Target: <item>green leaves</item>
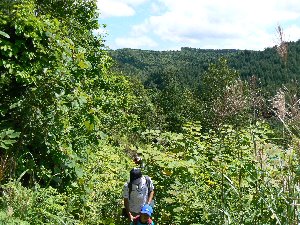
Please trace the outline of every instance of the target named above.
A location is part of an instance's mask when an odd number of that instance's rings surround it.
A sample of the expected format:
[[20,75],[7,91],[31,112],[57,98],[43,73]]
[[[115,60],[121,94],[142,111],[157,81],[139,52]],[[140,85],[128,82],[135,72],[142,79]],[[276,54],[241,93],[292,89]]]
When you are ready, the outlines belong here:
[[20,133],[21,132],[15,132],[14,130],[10,129],[3,129],[5,130],[0,130],[0,150],[1,148],[6,150],[10,148],[17,140],[15,140],[19,137]]
[[[200,129],[200,123],[187,123],[184,128],[185,134],[168,133],[155,130],[144,132],[148,145],[141,150],[147,165],[147,172],[151,174],[157,185],[156,196],[158,203],[157,211],[161,212],[158,218],[162,221],[173,221],[177,224],[190,224],[200,222],[206,224],[253,224],[257,219],[262,218],[268,224],[285,221],[281,210],[288,208],[282,204],[282,198],[287,199],[286,195],[281,191],[282,187],[280,183],[284,176],[285,172],[279,172],[280,166],[279,159],[287,163],[287,154],[283,148],[272,143],[272,132],[267,125],[260,123],[239,130],[225,124],[217,131],[212,131],[205,133]],[[267,216],[261,215],[261,209]]]
[[[69,198],[67,195],[60,193],[55,189],[51,187],[47,188],[42,188],[37,185],[34,189],[28,189],[24,187],[18,182],[11,182],[1,186],[7,193],[6,195],[1,197],[0,202],[1,200],[2,209],[6,210],[5,214],[4,224],[30,224],[26,222],[37,224],[44,224],[48,223],[55,224],[77,224],[78,222],[71,213],[73,205],[72,198]],[[3,216],[0,220],[2,222]]]
[[6,38],[10,38],[10,36],[6,33],[2,31],[0,31],[0,35]]
[[[166,72],[154,82],[160,92],[152,93],[151,99],[141,83],[115,73],[107,73],[112,61],[103,47],[105,43],[91,33],[96,26],[96,0],[63,1],[53,0],[0,1],[0,72],[1,76],[0,89],[1,125],[6,128],[0,131],[0,148],[11,157],[6,159],[0,154],[0,172],[4,173],[7,166],[7,159],[11,160],[12,176],[18,177],[26,185],[35,187],[36,192],[18,186],[16,192],[13,186],[7,189],[12,195],[4,195],[7,211],[12,204],[17,215],[35,224],[44,223],[120,224],[117,213],[122,204],[121,189],[128,176],[128,168],[135,166],[126,155],[129,145],[139,145],[138,151],[142,153],[146,163],[145,173],[152,177],[156,186],[157,218],[160,223],[189,224],[254,224],[258,222],[265,224],[288,223],[285,218],[292,210],[292,197],[297,197],[298,190],[288,183],[299,184],[299,156],[294,149],[275,145],[270,137],[272,133],[270,128],[260,123],[245,127],[221,124],[236,110],[227,111],[229,106],[236,106],[234,101],[243,102],[241,98],[230,98],[236,94],[240,97],[244,87],[237,78],[239,74],[227,66],[226,60],[222,59],[216,64],[212,64],[203,78],[203,105],[178,81],[176,67]],[[210,130],[206,119],[217,124],[218,129]],[[183,133],[163,132],[165,128]],[[38,183],[48,188],[40,190]],[[161,103],[156,105],[150,100],[156,100]],[[17,148],[12,148],[17,141]]]

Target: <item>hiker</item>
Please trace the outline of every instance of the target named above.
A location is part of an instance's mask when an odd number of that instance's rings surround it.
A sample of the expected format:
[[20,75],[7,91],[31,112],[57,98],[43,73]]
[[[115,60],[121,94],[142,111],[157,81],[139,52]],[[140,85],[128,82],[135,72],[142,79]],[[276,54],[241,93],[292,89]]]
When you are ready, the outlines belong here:
[[123,189],[124,206],[125,208],[124,216],[128,218],[131,221],[133,221],[133,218],[139,214],[142,207],[147,204],[153,206],[154,186],[152,181],[150,177],[142,175],[141,169],[137,168],[133,168],[130,172],[130,178],[129,182],[126,182]]
[[140,154],[136,153],[133,160],[134,160],[134,161],[137,166],[138,167],[142,169],[146,168],[145,167],[142,157],[141,158]]
[[151,218],[153,211],[152,207],[149,205],[144,205],[141,210],[139,215],[135,217],[134,218],[130,225],[154,225],[154,223]]

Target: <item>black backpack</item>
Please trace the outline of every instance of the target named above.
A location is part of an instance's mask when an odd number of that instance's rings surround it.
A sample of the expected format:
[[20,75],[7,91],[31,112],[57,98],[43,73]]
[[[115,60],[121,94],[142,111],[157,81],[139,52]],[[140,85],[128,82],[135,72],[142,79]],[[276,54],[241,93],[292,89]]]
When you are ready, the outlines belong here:
[[[148,189],[148,198],[150,194],[150,182],[151,184],[149,176],[145,176],[147,175],[144,176],[146,180],[146,184]],[[129,191],[129,195],[128,199],[130,199],[130,197],[132,190],[132,182],[129,182],[128,185]]]

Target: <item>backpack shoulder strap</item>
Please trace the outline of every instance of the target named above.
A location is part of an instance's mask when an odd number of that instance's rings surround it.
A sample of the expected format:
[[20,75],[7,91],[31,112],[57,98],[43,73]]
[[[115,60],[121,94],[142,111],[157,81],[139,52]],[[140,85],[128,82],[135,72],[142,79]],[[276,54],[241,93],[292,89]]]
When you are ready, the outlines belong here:
[[145,175],[146,182],[147,188],[148,186],[148,192],[150,189],[150,180],[149,176]]
[[151,182],[149,176],[145,175],[146,183],[148,190],[148,198],[150,194],[150,184]]
[[129,182],[128,183],[129,194],[128,199],[130,199],[131,191],[132,193],[132,184],[133,183]]

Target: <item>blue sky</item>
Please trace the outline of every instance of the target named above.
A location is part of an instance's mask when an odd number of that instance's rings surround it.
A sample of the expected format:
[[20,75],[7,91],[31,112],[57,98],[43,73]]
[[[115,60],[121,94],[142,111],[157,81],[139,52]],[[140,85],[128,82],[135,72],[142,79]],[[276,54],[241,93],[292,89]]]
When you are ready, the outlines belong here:
[[279,25],[283,28],[285,41],[295,41],[300,39],[300,0],[98,0],[98,8],[100,12],[99,24],[107,24],[107,28],[101,28],[96,32],[108,34],[104,38],[108,47],[112,49],[129,48],[152,50],[178,50],[182,47],[189,47],[207,49],[244,49],[263,50],[264,48],[273,46],[278,43],[278,36],[275,28]]

